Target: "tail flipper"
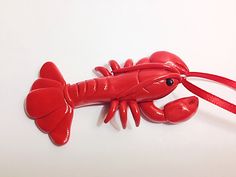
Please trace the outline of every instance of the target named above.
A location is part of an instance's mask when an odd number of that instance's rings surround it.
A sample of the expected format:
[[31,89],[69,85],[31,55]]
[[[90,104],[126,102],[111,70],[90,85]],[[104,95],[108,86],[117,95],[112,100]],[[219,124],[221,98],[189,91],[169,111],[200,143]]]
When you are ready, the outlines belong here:
[[46,62],[42,67],[40,71],[39,78],[34,82],[28,95],[25,104],[26,112],[30,118],[34,119],[36,124],[40,130],[48,134],[53,143],[57,145],[63,145],[69,140],[71,123],[73,115],[73,108],[66,100],[64,94],[64,90],[66,83],[63,78],[60,72],[55,65],[51,62]]

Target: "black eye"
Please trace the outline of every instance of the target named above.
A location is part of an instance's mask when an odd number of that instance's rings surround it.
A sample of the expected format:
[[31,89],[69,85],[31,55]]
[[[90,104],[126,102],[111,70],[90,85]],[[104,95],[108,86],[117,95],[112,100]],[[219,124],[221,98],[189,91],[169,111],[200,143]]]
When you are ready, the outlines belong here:
[[166,78],[166,83],[168,86],[172,86],[174,84],[174,80],[169,78],[167,80]]

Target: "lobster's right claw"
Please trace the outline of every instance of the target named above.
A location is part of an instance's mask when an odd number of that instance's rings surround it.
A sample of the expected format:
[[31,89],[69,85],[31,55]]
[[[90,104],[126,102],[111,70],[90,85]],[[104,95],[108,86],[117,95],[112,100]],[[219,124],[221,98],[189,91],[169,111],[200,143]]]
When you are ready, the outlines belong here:
[[169,103],[164,106],[164,113],[166,120],[170,123],[177,123],[188,120],[196,111],[198,107],[199,102],[197,97],[193,96],[189,97],[187,97],[176,100]]

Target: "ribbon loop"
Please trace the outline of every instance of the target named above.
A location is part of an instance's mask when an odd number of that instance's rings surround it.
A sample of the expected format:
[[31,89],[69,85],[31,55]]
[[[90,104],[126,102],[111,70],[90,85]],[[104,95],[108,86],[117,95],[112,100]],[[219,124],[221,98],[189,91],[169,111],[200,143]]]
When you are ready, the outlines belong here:
[[182,79],[182,83],[189,91],[202,98],[222,108],[235,114],[236,114],[236,105],[225,100],[215,95],[204,90],[189,82],[186,78],[189,77],[196,77],[203,78],[214,81],[218,83],[220,83],[233,89],[236,89],[236,81],[220,76],[219,76],[212,74],[197,72],[190,72],[185,75],[187,77],[183,77]]

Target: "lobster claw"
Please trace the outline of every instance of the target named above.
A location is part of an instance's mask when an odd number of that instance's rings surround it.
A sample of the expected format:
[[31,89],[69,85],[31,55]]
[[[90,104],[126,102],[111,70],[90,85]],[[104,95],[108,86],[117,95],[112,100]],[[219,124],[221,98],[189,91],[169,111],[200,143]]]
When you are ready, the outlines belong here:
[[172,67],[176,68],[179,72],[181,74],[185,74],[189,72],[189,70],[186,64],[177,56],[176,55],[169,52],[163,51],[158,51],[160,52],[156,52],[151,55],[149,59],[151,63],[160,63],[171,66]]
[[163,110],[155,106],[153,102],[151,102],[153,101],[140,103],[140,107],[142,112],[149,121],[159,123],[171,123],[173,124],[188,120],[196,111],[198,107],[198,98],[194,96],[190,96],[192,97],[187,97],[183,98],[170,102],[169,103],[165,105]]
[[177,123],[188,120],[196,111],[198,107],[199,102],[197,97],[196,96],[192,96],[190,97],[180,98],[180,99],[170,102],[164,106],[164,113],[165,117],[169,123]]

